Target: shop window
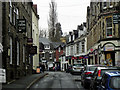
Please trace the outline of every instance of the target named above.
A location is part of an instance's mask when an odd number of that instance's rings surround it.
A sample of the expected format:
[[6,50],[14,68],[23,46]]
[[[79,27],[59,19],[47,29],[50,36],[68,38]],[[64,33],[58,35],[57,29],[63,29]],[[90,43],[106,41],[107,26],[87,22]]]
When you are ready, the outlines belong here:
[[112,18],[107,18],[106,21],[106,36],[108,37],[112,37]]

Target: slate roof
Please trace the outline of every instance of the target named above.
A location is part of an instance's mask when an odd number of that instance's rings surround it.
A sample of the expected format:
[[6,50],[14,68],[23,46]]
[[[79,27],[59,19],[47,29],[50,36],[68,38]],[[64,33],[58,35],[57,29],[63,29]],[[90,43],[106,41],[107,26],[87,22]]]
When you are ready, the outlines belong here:
[[54,48],[56,48],[60,46],[60,44],[62,48],[65,44],[62,42],[52,42]]
[[44,44],[50,44],[52,42],[50,40],[44,37],[43,38],[39,38],[39,42],[43,43]]

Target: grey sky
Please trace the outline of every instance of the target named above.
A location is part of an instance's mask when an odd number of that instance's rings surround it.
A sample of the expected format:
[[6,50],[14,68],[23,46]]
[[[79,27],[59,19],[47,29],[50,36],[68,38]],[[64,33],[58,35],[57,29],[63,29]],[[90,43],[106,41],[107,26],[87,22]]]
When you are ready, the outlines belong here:
[[[77,29],[77,25],[79,25],[84,22],[86,21],[87,6],[89,6],[90,0],[55,0],[55,1],[57,4],[58,21],[59,23],[60,21],[62,28],[63,32],[68,32],[74,30],[72,29]],[[45,29],[43,28],[48,28],[47,19],[48,19],[49,9],[49,4],[51,0],[33,0],[34,4],[37,4],[38,6],[38,13],[40,17],[39,24],[40,28]]]

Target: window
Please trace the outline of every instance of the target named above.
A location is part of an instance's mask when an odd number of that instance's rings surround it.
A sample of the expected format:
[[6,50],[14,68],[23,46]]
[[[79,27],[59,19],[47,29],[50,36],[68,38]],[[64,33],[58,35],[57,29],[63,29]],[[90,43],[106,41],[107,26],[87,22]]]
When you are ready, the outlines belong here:
[[16,11],[14,6],[13,13],[13,23],[15,26],[16,22]]
[[112,8],[113,7],[113,3],[112,0],[110,0],[109,3],[109,7]]
[[107,8],[107,4],[106,0],[104,0],[103,5],[103,9],[106,9]]
[[25,64],[25,46],[23,46],[23,61]]
[[85,44],[86,43],[82,42],[82,52],[85,52]]
[[17,7],[16,9],[15,5],[13,11],[14,11],[13,16],[13,24],[16,25],[17,18],[18,20],[19,18],[19,11]]
[[10,9],[9,13],[10,21],[12,24],[12,2],[13,1],[9,0],[9,11]]
[[19,48],[19,42],[17,40],[17,65],[21,64],[20,63],[20,54],[19,51],[20,53]]
[[42,57],[44,57],[44,53],[42,53]]
[[71,52],[70,50],[72,56],[73,54],[73,46],[71,46]]
[[60,46],[58,49],[58,52],[62,51],[61,50]]
[[77,43],[76,48],[76,50],[77,48],[76,53],[79,54],[79,43]]
[[12,64],[12,38],[10,36],[10,64]]
[[111,37],[112,35],[112,18],[107,18],[106,21],[106,35],[107,37]]

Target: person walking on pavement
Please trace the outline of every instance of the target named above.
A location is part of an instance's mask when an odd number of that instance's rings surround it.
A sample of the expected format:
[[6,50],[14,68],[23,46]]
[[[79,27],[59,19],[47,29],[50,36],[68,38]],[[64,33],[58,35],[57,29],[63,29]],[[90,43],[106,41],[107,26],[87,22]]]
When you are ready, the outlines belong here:
[[42,63],[42,71],[44,74],[45,67],[44,63],[43,65]]

